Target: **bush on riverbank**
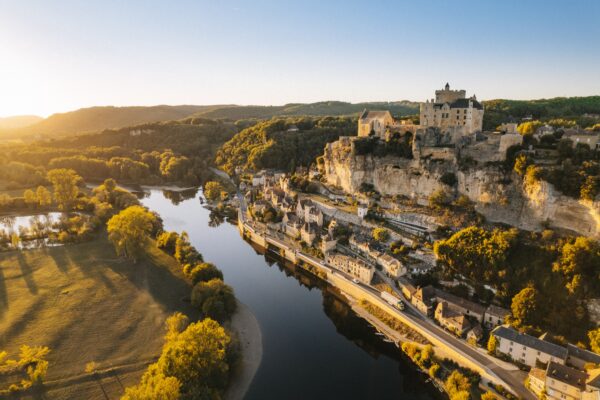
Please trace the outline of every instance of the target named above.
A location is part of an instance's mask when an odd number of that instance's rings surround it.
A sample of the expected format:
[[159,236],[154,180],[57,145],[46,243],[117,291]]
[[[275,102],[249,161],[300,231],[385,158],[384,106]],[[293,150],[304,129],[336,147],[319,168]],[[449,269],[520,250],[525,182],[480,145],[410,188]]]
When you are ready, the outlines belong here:
[[361,307],[393,329],[410,340],[422,344],[427,344],[429,343],[427,339],[419,333],[401,321],[374,304],[365,299],[361,299],[359,303]]

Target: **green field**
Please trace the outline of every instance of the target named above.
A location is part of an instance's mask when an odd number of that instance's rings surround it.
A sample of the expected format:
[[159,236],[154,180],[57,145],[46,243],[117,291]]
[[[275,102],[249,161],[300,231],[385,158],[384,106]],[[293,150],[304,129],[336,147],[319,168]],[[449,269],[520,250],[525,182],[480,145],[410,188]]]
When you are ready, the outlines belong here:
[[[21,344],[50,346],[49,367],[45,391],[40,398],[57,399],[117,399],[125,387],[136,382],[147,364],[159,355],[162,344],[163,324],[167,316],[174,311],[181,311],[196,319],[197,315],[185,299],[190,294],[190,287],[181,274],[177,262],[172,258],[149,244],[146,257],[136,264],[116,256],[112,246],[107,240],[103,232],[95,240],[79,244],[25,251],[0,253],[0,349],[8,351],[10,356],[16,357]],[[92,361],[98,363],[100,373],[92,375],[84,373],[86,364]]]

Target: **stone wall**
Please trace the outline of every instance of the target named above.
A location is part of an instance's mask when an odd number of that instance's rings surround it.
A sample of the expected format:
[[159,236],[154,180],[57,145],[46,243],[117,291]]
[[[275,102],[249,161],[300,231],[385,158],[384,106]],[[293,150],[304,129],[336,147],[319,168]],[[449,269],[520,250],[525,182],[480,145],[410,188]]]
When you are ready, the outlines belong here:
[[[359,156],[354,154],[351,139],[346,139],[327,144],[324,155],[324,172],[328,183],[337,186],[350,193],[356,193],[363,183],[372,184],[377,191],[383,195],[403,195],[413,199],[419,204],[424,205],[428,203],[429,196],[439,189],[452,190],[456,195],[463,194],[476,204],[476,209],[490,221],[506,223],[526,230],[541,230],[546,223],[551,227],[568,230],[581,235],[600,237],[600,202],[591,202],[579,201],[563,195],[556,191],[552,185],[543,181],[531,188],[524,187],[520,178],[516,175],[506,176],[499,167],[491,166],[476,168],[460,171],[455,160],[415,159],[405,159],[393,157],[375,158],[370,155]],[[439,180],[445,172],[455,172],[458,182],[455,188],[450,189]]]

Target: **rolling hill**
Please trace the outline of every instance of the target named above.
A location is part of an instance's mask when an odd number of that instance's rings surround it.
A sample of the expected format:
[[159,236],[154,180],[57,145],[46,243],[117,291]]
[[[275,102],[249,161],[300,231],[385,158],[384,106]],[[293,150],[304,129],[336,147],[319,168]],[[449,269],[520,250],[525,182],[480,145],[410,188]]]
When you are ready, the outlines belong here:
[[17,129],[5,130],[0,135],[5,138],[50,136],[54,137],[96,132],[108,129],[115,129],[142,124],[162,121],[182,119],[200,111],[220,106],[196,106],[190,105],[172,106],[160,105],[148,107],[137,106],[129,107],[114,107],[110,106],[85,108],[69,112],[54,114],[39,122],[29,126]]
[[43,119],[42,117],[31,115],[23,115],[21,116],[15,116],[0,118],[0,130],[11,129],[16,129],[26,127],[42,121]]

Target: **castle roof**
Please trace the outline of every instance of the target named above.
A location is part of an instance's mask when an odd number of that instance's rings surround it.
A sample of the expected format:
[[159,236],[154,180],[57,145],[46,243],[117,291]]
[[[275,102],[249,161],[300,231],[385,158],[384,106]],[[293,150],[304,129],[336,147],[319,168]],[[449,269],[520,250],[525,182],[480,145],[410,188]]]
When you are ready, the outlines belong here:
[[483,107],[480,102],[474,99],[468,99],[462,98],[464,99],[458,99],[453,102],[450,104],[450,108],[468,108],[469,106],[469,102],[473,102],[472,103],[473,108],[481,110],[483,109]]

